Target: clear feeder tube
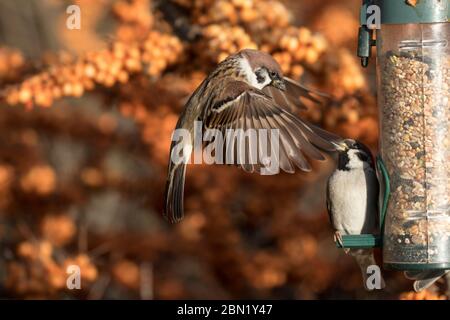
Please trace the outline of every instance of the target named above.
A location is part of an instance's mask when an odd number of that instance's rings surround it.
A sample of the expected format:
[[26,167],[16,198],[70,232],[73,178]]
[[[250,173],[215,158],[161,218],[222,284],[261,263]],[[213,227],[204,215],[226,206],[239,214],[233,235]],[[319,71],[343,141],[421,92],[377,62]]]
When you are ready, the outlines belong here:
[[383,253],[384,263],[405,270],[450,268],[450,107],[449,103],[450,91],[450,53],[449,49],[450,23],[430,23],[428,24],[401,24],[385,25],[377,32],[378,80],[378,92],[380,116],[380,143],[381,155],[390,177],[391,193],[385,220]]

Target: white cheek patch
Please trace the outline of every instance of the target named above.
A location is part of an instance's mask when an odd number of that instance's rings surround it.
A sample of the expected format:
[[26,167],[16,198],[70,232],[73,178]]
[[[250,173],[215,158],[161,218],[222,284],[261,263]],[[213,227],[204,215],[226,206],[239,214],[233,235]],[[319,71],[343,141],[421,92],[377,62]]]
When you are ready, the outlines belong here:
[[356,150],[349,150],[348,152],[349,162],[347,166],[349,168],[364,168],[369,167],[369,164],[367,162],[363,161],[359,158],[357,154],[360,151]]
[[252,86],[258,89],[262,89],[263,88],[271,83],[271,80],[266,70],[263,70],[261,75],[265,76],[265,81],[261,83],[258,82],[256,74],[253,71],[247,59],[243,57],[240,61],[240,67],[247,79],[247,82]]

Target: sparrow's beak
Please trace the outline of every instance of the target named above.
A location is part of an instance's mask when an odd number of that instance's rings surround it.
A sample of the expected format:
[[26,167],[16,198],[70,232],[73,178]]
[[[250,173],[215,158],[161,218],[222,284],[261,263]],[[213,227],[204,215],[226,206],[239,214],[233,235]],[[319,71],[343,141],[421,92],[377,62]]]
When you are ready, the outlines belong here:
[[286,86],[284,80],[282,79],[273,79],[271,84],[276,88],[281,90],[284,91],[286,90]]
[[336,147],[337,151],[344,152],[348,150],[349,148],[347,144],[343,141],[336,142],[332,141],[332,144]]

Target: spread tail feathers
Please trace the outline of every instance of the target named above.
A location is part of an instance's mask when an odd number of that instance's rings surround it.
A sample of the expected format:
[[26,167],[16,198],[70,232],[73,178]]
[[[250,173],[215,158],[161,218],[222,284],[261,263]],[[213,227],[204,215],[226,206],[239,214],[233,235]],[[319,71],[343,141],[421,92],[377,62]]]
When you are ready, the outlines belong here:
[[375,283],[376,287],[368,286],[368,282],[374,282],[369,279],[374,273],[370,272],[369,267],[377,264],[374,257],[373,250],[367,249],[359,249],[357,250],[350,250],[350,254],[354,257],[359,266],[360,267],[363,279],[363,284],[366,290],[370,291],[374,289],[381,289],[385,288],[385,282],[380,272],[379,277],[379,284],[377,287],[377,283]]
[[184,213],[183,203],[184,195],[184,188],[186,168],[186,163],[173,164],[171,161],[170,164],[168,178],[166,183],[165,200],[165,207],[164,216],[168,221],[172,223],[176,223],[183,219]]

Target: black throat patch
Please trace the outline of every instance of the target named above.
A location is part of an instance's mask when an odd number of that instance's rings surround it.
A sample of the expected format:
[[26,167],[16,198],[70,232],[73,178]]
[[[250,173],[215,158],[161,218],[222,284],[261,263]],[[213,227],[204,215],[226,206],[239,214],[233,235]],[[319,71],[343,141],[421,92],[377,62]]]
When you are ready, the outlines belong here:
[[338,160],[338,164],[337,166],[339,170],[346,171],[350,171],[350,170],[347,166],[350,160],[347,153],[345,152],[340,152],[339,155]]

